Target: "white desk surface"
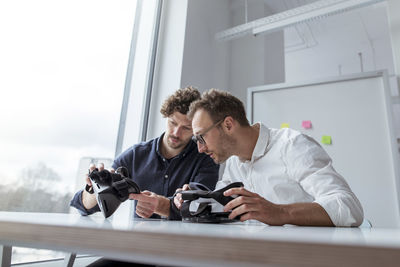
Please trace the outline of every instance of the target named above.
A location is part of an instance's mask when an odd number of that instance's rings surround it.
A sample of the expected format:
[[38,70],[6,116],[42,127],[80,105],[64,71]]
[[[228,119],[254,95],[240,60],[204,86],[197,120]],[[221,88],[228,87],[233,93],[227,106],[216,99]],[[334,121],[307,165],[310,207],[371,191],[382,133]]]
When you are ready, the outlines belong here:
[[8,212],[0,212],[0,244],[8,246],[17,246],[41,248],[77,253],[88,253],[122,260],[178,266],[253,266],[265,265],[312,266],[400,266],[400,229],[368,228],[301,227],[293,226],[273,227],[258,223],[206,224],[185,223],[177,221],[135,219],[127,222],[114,222],[96,215],[84,217],[77,214],[26,213]]

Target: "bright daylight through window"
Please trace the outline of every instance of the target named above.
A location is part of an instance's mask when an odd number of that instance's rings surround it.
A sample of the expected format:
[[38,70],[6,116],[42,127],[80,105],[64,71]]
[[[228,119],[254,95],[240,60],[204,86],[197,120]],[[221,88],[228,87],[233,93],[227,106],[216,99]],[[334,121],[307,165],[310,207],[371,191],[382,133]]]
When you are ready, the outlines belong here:
[[[74,192],[83,187],[84,179],[82,173],[86,171],[90,162],[101,161],[109,165],[114,156],[132,33],[135,18],[136,0],[116,0],[112,1],[98,0],[72,0],[66,1],[56,0],[1,0],[0,5],[0,155],[0,211],[47,212],[68,213],[70,201]],[[24,261],[33,261],[40,252],[30,253],[24,258],[24,249],[13,248],[13,263]]]

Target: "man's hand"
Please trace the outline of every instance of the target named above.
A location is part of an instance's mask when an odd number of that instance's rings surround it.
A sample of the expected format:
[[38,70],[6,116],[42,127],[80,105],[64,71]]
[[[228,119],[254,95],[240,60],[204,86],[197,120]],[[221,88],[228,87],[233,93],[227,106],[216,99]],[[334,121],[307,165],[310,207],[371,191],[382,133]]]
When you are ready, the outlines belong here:
[[240,187],[241,188],[232,188],[224,192],[224,196],[240,195],[225,205],[224,210],[226,212],[233,210],[229,216],[230,219],[234,219],[236,216],[240,216],[240,221],[244,221],[254,219],[267,224],[272,225],[281,225],[285,224],[285,216],[284,209],[279,205],[273,203],[263,198],[257,194]]
[[139,194],[130,194],[129,199],[137,200],[136,209],[136,214],[143,218],[148,218],[154,213],[163,216],[169,216],[170,212],[170,201],[169,199],[149,191],[144,191]]
[[230,220],[239,215],[242,222],[250,219],[254,219],[270,225],[279,225],[290,224],[306,226],[335,226],[324,208],[317,203],[297,203],[280,205],[272,203],[255,193],[253,193],[241,187],[242,188],[233,188],[224,192],[225,196],[239,195],[239,196],[225,205],[224,210],[225,211],[233,210],[229,216]]
[[[183,195],[179,193],[175,195],[174,199],[174,203],[176,207],[180,210],[183,202],[182,196]],[[176,191],[176,192],[181,191],[185,191],[190,189],[188,184],[184,184],[182,188],[178,188]]]
[[[88,193],[86,190],[83,190],[82,195],[82,202],[84,207],[88,210],[92,208],[97,205],[97,201],[95,195],[93,194]],[[92,185],[91,181],[88,175],[96,169],[96,165],[92,163],[89,166],[89,172],[85,177],[86,184],[90,187],[92,187]],[[104,165],[103,163],[99,163],[98,167],[97,167],[99,171],[105,170],[104,169]],[[110,168],[110,172],[114,172],[114,170]]]

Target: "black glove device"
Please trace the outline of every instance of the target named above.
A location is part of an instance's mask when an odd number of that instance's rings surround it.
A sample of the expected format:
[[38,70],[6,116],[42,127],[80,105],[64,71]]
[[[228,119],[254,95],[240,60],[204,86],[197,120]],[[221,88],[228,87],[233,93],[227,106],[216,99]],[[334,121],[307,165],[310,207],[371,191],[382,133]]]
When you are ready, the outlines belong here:
[[128,199],[130,193],[135,193],[139,194],[140,190],[139,186],[129,177],[128,170],[124,167],[119,167],[114,174],[106,170],[98,171],[98,169],[93,170],[89,175],[89,177],[92,183],[92,187],[86,186],[86,191],[92,194],[95,193],[98,205],[104,216],[106,218],[112,215],[122,202]]
[[235,198],[228,196],[224,196],[223,193],[230,188],[245,186],[240,182],[236,182],[226,186],[226,187],[213,191],[201,184],[197,183],[190,183],[189,186],[190,190],[176,192],[182,194],[182,199],[185,201],[182,203],[181,212],[182,220],[185,221],[203,223],[224,223],[238,221],[239,217],[232,220],[228,218],[230,212],[224,212],[222,207]]

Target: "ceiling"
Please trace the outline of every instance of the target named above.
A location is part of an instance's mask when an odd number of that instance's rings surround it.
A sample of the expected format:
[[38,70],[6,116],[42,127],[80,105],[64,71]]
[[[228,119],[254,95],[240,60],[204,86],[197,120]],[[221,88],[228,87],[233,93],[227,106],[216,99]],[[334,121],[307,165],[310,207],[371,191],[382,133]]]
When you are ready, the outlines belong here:
[[[285,28],[285,48],[286,52],[291,52],[316,46],[324,42],[328,34],[330,39],[341,41],[346,43],[347,49],[360,44],[358,43],[368,43],[372,46],[374,41],[385,38],[389,35],[388,30],[386,7],[386,2],[376,4],[344,13],[290,27]],[[312,3],[319,0],[247,0],[247,6],[258,4],[264,1],[265,12],[266,16],[278,13]],[[232,9],[242,9],[245,13],[245,8],[246,0],[232,0]]]

